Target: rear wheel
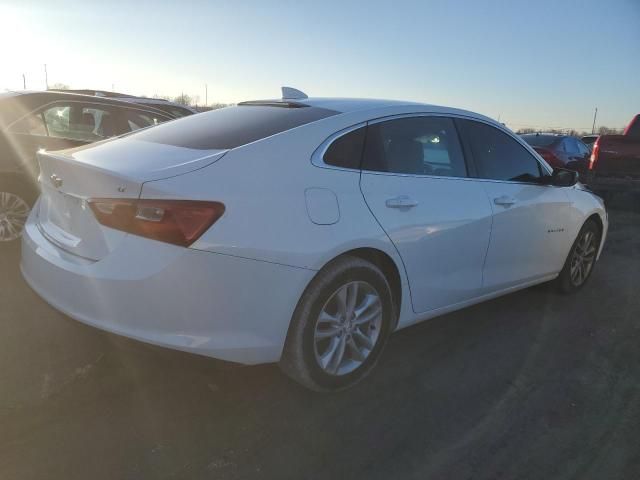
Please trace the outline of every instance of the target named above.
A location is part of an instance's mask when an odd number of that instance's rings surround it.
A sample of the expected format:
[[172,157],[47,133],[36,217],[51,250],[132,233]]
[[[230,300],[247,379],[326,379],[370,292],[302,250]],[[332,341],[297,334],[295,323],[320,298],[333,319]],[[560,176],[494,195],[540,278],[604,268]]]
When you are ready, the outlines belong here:
[[24,181],[19,179],[11,178],[0,180],[0,243],[16,241],[21,235],[26,221],[34,202],[37,197],[37,192]]
[[583,226],[578,235],[570,251],[563,268],[558,278],[558,282],[560,290],[565,293],[572,293],[583,287],[591,275],[595,262],[600,243],[601,233],[596,223],[592,220],[588,220]]
[[374,264],[359,258],[345,256],[336,260],[320,271],[304,293],[295,311],[286,341],[280,366],[285,373],[306,387],[318,391],[327,391],[347,388],[362,379],[375,365],[383,349],[391,329],[394,311],[390,287],[384,275]]

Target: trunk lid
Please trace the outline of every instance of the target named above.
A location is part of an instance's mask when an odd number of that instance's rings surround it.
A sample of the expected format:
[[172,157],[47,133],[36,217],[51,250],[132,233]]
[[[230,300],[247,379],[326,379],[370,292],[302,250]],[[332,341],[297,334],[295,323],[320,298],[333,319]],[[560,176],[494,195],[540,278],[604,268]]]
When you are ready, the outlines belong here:
[[610,177],[621,178],[640,179],[640,139],[621,135],[606,135],[599,138],[599,153],[597,162],[595,166],[595,174]]
[[38,152],[40,172],[41,195],[37,215],[38,228],[47,239],[65,251],[87,259],[97,261],[108,255],[127,234],[101,225],[96,219],[86,200],[92,198],[139,198],[144,182],[180,175],[205,166],[216,161],[224,155],[227,151],[207,151],[187,149],[132,140],[124,138],[89,148],[85,147],[57,152]]

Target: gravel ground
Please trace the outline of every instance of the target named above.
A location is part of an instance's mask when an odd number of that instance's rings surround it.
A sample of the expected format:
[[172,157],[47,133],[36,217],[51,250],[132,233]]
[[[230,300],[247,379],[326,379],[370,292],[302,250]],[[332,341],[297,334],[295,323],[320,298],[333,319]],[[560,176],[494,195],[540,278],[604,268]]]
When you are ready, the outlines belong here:
[[576,296],[563,296],[542,285],[435,319],[395,334],[375,372],[354,389],[334,395],[318,395],[305,391],[281,375],[275,366],[242,367],[140,344],[81,325],[52,310],[29,289],[19,276],[17,245],[0,253],[0,479],[217,479],[240,478],[299,479],[352,478],[383,479],[640,479],[640,208],[623,198],[612,212],[609,241],[588,285]]

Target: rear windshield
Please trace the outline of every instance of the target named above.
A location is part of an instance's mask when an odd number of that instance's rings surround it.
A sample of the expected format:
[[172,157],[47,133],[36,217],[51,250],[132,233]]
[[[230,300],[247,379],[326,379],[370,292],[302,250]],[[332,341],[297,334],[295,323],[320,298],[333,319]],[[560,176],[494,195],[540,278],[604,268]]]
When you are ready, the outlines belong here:
[[636,116],[627,129],[626,134],[627,136],[640,137],[640,116]]
[[553,144],[559,140],[559,137],[551,135],[544,135],[528,134],[524,134],[526,135],[521,135],[522,139],[526,141],[529,145],[534,146],[541,146],[539,147],[549,146]]
[[296,108],[289,108],[281,106],[271,106],[239,105],[185,117],[132,135],[136,140],[140,140],[195,149],[211,150],[216,149],[230,149],[256,141],[287,130],[337,114],[337,111],[307,106]]

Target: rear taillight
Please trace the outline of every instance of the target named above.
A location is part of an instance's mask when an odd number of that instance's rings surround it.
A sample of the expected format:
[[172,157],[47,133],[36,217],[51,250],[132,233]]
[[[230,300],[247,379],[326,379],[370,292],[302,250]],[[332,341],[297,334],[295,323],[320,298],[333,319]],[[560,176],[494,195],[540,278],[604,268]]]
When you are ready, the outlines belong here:
[[600,147],[599,143],[600,141],[600,137],[598,137],[593,145],[588,167],[589,170],[594,170],[597,162],[598,160]]
[[551,150],[540,148],[535,149],[550,166],[558,167],[562,167],[564,165],[561,161]]
[[88,200],[88,203],[98,221],[105,226],[136,235],[182,246],[189,246],[194,242],[212,225],[222,216],[225,210],[224,204],[217,202],[179,200],[127,199],[111,199],[100,198]]

